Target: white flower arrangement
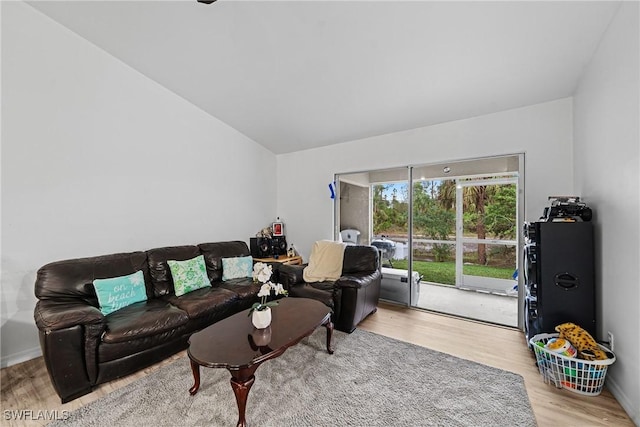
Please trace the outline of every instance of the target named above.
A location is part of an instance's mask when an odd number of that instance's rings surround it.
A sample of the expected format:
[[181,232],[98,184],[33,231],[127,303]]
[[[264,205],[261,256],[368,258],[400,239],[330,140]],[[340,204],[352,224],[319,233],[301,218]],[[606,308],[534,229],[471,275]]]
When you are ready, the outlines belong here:
[[269,281],[272,275],[272,266],[263,262],[259,262],[253,265],[253,273],[252,275],[254,282],[258,282],[265,283]]
[[251,314],[254,310],[262,311],[269,307],[273,307],[277,305],[279,301],[271,301],[267,302],[267,299],[271,296],[271,292],[275,290],[275,295],[282,295],[287,296],[288,292],[284,289],[282,284],[277,283],[277,284],[270,281],[273,272],[272,270],[272,266],[258,261],[254,266],[252,275],[254,282],[263,283],[257,295],[260,299],[260,301],[253,304],[249,313]]

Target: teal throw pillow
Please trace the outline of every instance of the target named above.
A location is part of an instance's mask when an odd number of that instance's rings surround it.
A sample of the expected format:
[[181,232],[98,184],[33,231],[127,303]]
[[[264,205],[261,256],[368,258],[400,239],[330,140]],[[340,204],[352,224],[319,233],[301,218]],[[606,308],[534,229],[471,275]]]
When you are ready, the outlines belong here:
[[167,261],[170,268],[174,284],[175,295],[180,296],[204,287],[210,287],[211,285],[207,275],[205,263],[203,255],[196,256],[198,257],[183,261],[177,261],[171,260]]
[[137,302],[146,301],[147,297],[143,273],[142,271],[138,271],[130,275],[112,278],[100,279],[93,280],[93,284],[99,303],[101,312],[106,315]]
[[222,258],[223,272],[222,280],[224,281],[237,278],[251,278],[253,273],[253,260],[252,256],[241,257]]

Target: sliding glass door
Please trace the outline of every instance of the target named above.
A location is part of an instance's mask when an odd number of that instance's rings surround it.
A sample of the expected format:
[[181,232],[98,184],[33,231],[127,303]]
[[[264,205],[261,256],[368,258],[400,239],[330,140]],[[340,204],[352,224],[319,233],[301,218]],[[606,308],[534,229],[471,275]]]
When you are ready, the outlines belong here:
[[505,294],[511,294],[516,290],[514,281],[518,264],[517,236],[517,176],[509,175],[504,177],[491,176],[480,179],[458,179],[456,187],[456,198],[458,206],[456,220],[456,287]]
[[406,305],[418,303],[410,301],[411,288],[405,279],[410,269],[409,232],[410,214],[409,167],[397,168],[336,175],[336,186],[338,190],[336,197],[336,225],[335,238],[348,244],[362,244],[373,245],[379,249],[386,284],[382,290],[382,298],[397,303]]
[[449,285],[455,285],[456,281],[455,273],[456,241],[455,227],[456,223],[456,211],[455,197],[448,200],[447,195],[452,188],[455,193],[455,181],[443,178],[430,179],[413,174],[413,186],[412,245],[413,269],[419,273],[421,281]]
[[[519,251],[518,225],[521,212],[523,155],[509,156],[351,173],[336,175],[336,239],[351,244],[368,244],[378,247],[382,258],[383,270],[382,298],[400,304],[518,327],[520,303],[516,275]],[[486,295],[509,297],[505,299],[487,299]],[[484,300],[478,303],[481,293]]]

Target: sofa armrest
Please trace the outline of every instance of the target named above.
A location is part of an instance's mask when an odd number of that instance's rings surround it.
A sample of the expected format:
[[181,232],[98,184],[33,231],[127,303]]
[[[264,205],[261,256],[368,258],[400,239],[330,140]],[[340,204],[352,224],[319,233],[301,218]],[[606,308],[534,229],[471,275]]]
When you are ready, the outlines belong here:
[[37,302],[34,312],[34,316],[37,327],[44,332],[48,332],[67,328],[79,325],[99,325],[105,323],[105,318],[99,309],[84,302],[76,300],[41,300]]
[[90,392],[97,377],[97,349],[100,338],[106,327],[105,317],[97,308],[80,300],[68,299],[61,299],[53,300],[45,299],[37,302],[34,312],[35,321],[39,330],[40,342],[44,359],[54,388],[64,403]]
[[360,288],[366,287],[380,280],[381,276],[380,271],[376,270],[368,273],[358,273],[346,275],[340,278],[335,282],[335,286],[342,289],[349,288],[359,289]]
[[304,283],[303,271],[306,265],[282,265],[278,267],[279,281],[287,291],[290,287]]

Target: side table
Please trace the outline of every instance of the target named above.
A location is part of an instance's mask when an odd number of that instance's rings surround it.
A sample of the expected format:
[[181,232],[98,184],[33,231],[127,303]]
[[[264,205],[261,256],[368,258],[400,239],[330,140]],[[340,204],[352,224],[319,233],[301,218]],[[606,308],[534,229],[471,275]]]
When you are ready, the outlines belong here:
[[269,258],[252,258],[256,262],[261,262],[265,263],[272,264],[278,263],[282,265],[302,265],[303,261],[301,256],[295,256],[291,257],[285,256],[280,256],[276,258],[271,257]]

